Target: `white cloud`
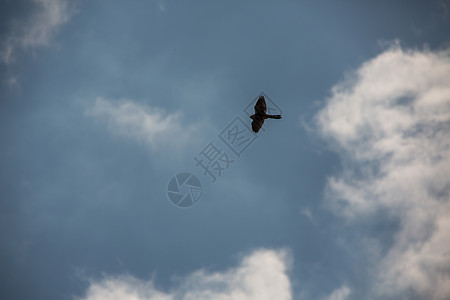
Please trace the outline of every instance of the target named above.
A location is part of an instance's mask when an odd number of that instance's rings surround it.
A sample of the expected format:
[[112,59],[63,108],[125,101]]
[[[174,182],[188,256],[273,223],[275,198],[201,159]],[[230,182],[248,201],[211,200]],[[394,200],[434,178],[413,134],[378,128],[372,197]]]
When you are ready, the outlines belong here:
[[97,98],[92,106],[86,111],[86,115],[91,116],[106,123],[113,134],[120,136],[131,138],[139,142],[145,143],[155,149],[162,145],[172,144],[176,144],[178,148],[188,142],[195,130],[195,126],[184,126],[181,122],[181,113],[176,113],[170,114],[159,108],[141,105],[127,99],[117,101],[113,101],[102,98]]
[[347,299],[351,292],[350,288],[346,285],[344,285],[339,288],[333,291],[326,299],[329,300],[343,300]]
[[25,50],[43,46],[49,46],[52,38],[58,30],[64,23],[68,22],[75,12],[74,3],[77,1],[63,0],[31,0],[36,7],[28,18],[24,20],[14,22],[10,33],[6,39],[2,42],[2,46],[0,52],[0,56],[4,63],[9,64],[14,61],[15,53],[21,49]]
[[366,216],[374,216],[376,212],[388,212],[389,216],[399,221],[399,228],[387,253],[374,258],[378,267],[375,288],[380,294],[393,295],[410,291],[419,298],[436,299],[450,299],[450,94],[450,50],[435,52],[427,50],[404,50],[397,44],[365,63],[345,81],[335,86],[325,108],[318,113],[316,120],[321,133],[343,157],[344,167],[343,173],[328,180],[327,197],[334,212],[355,223],[363,221]]
[[151,280],[147,281],[137,279],[131,276],[107,277],[99,281],[92,281],[84,297],[79,298],[85,300],[112,300],[116,299],[125,300],[170,300],[174,299],[191,300],[285,300],[292,299],[290,282],[287,272],[291,266],[286,251],[278,251],[262,249],[253,252],[242,260],[239,266],[220,272],[208,272],[204,270],[196,271],[185,278],[169,292],[160,291],[154,286]]

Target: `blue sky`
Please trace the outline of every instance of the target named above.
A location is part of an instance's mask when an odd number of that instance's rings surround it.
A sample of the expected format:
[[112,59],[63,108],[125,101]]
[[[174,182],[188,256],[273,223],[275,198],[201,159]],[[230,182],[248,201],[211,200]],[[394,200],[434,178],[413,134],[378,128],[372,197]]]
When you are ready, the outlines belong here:
[[[450,4],[447,0],[413,1],[224,1],[96,1],[34,0],[2,2],[0,12],[0,211],[0,296],[6,299],[311,299],[343,300],[360,299],[450,299],[450,221],[450,95]],[[263,91],[283,109],[283,120],[269,120],[256,139],[239,158],[228,152],[235,161],[213,184],[192,159],[211,141],[226,150],[218,135],[236,116],[249,123],[243,109]],[[188,209],[177,208],[168,201],[165,188],[173,175],[186,171],[198,176],[204,189],[199,203]]]

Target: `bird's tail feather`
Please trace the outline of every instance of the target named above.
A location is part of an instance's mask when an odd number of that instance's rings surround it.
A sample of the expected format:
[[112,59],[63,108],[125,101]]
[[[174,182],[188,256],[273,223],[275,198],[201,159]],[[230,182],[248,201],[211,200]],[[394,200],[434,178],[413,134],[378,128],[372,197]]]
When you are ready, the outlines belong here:
[[281,115],[267,115],[268,118],[277,119],[281,119],[282,118]]

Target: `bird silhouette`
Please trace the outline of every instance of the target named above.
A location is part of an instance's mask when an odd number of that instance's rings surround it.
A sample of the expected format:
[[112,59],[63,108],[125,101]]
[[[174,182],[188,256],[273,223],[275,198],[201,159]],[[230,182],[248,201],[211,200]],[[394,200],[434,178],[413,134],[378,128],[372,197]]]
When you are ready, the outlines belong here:
[[258,99],[258,100],[255,106],[254,105],[255,114],[254,114],[249,117],[253,120],[252,123],[252,128],[253,132],[257,133],[261,128],[264,122],[264,120],[269,118],[274,119],[281,119],[281,115],[270,115],[266,113],[266,104],[264,96],[261,95]]

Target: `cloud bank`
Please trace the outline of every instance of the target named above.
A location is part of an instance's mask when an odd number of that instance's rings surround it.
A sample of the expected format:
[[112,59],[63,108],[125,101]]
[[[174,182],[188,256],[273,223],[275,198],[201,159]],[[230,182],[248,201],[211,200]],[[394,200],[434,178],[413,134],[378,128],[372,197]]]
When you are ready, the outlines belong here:
[[342,174],[329,178],[326,194],[331,209],[354,225],[380,212],[399,223],[398,228],[386,252],[373,250],[375,270],[373,289],[373,296],[392,297],[406,294],[410,298],[431,299],[450,299],[450,97],[450,49],[436,52],[425,50],[404,50],[396,43],[381,54],[365,63],[345,80],[334,87],[325,107],[315,117],[320,133],[342,157],[343,165]]
[[13,62],[15,55],[18,50],[32,50],[38,47],[49,46],[52,38],[63,24],[69,21],[76,11],[74,7],[75,1],[65,0],[33,0],[31,1],[35,6],[35,8],[26,20],[15,21],[12,25],[10,33],[4,41],[2,41],[2,46],[0,52],[0,58],[4,63],[9,64]]
[[287,252],[282,250],[277,251],[273,250],[262,249],[256,251],[245,257],[237,267],[220,272],[208,272],[204,270],[197,271],[189,275],[181,281],[179,285],[169,292],[159,291],[154,285],[151,280],[147,281],[137,279],[131,276],[106,277],[98,281],[92,281],[85,295],[77,299],[88,300],[112,300],[116,299],[125,300],[204,300],[208,299],[221,300],[292,300],[290,280],[287,273],[291,266]]
[[106,123],[112,134],[133,139],[137,141],[148,145],[155,150],[161,146],[165,146],[169,144],[175,144],[178,148],[186,144],[190,139],[195,130],[195,125],[183,126],[180,113],[175,113],[171,114],[167,113],[161,108],[142,105],[128,99],[123,99],[119,101],[114,101],[102,98],[97,98],[91,107],[86,110],[86,115],[90,116],[102,122]]

